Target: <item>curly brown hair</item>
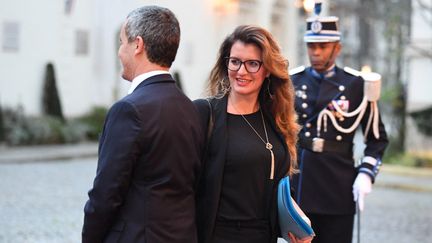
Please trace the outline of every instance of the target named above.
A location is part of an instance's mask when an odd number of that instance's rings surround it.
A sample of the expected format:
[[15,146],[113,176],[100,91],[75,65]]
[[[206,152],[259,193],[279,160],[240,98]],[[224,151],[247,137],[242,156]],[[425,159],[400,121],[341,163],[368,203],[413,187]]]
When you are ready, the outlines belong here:
[[287,174],[290,175],[296,171],[297,165],[297,153],[296,146],[299,127],[297,120],[297,115],[294,108],[294,88],[288,73],[288,62],[282,55],[278,44],[273,37],[270,32],[261,27],[250,25],[241,25],[236,28],[233,33],[226,37],[220,48],[216,63],[212,69],[208,80],[207,95],[219,98],[225,96],[230,92],[230,85],[225,57],[230,56],[231,47],[236,41],[240,41],[246,44],[254,44],[262,50],[263,65],[269,71],[270,75],[263,83],[260,93],[260,102],[268,106],[278,128],[285,138],[291,160],[290,167]]

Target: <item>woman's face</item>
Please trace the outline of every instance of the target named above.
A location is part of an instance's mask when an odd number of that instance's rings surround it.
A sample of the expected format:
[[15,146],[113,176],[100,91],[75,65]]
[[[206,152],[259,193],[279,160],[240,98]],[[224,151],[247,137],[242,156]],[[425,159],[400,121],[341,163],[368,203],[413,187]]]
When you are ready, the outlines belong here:
[[[254,44],[246,44],[240,41],[236,41],[232,46],[230,52],[229,60],[227,60],[228,69],[228,73],[231,89],[231,95],[248,96],[252,96],[253,98],[257,98],[262,85],[265,78],[269,73],[262,64],[262,52],[259,47]],[[239,69],[236,72],[235,69]]]

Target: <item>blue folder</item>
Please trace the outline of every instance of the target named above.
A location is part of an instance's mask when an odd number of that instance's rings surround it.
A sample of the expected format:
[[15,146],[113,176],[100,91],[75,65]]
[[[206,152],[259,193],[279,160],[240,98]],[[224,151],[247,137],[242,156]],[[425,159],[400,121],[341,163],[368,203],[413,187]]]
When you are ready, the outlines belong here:
[[298,238],[303,238],[309,236],[314,236],[315,234],[311,226],[304,220],[303,220],[294,207],[291,196],[290,191],[290,186],[289,177],[287,176],[280,181],[278,187],[278,203],[279,223],[281,231],[282,237],[289,243],[288,231],[292,233]]

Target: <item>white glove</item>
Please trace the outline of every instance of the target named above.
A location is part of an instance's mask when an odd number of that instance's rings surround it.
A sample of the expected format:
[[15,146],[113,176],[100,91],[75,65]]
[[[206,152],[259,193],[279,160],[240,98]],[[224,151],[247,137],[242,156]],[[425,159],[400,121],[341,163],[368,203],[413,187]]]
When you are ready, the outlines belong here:
[[353,185],[353,193],[354,201],[358,203],[360,212],[361,211],[363,211],[364,207],[364,197],[372,191],[372,181],[370,177],[367,174],[363,173],[359,173],[356,178]]

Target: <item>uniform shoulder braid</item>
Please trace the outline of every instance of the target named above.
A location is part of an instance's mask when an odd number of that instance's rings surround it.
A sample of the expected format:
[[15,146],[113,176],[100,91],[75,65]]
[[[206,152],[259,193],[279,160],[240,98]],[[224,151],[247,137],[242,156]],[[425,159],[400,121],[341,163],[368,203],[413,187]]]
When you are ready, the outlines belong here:
[[346,66],[342,69],[347,73],[357,77],[360,76],[361,76],[361,72],[352,68]]
[[289,70],[289,75],[294,75],[302,72],[306,69],[305,68],[302,64],[302,66],[296,67],[294,68]]

